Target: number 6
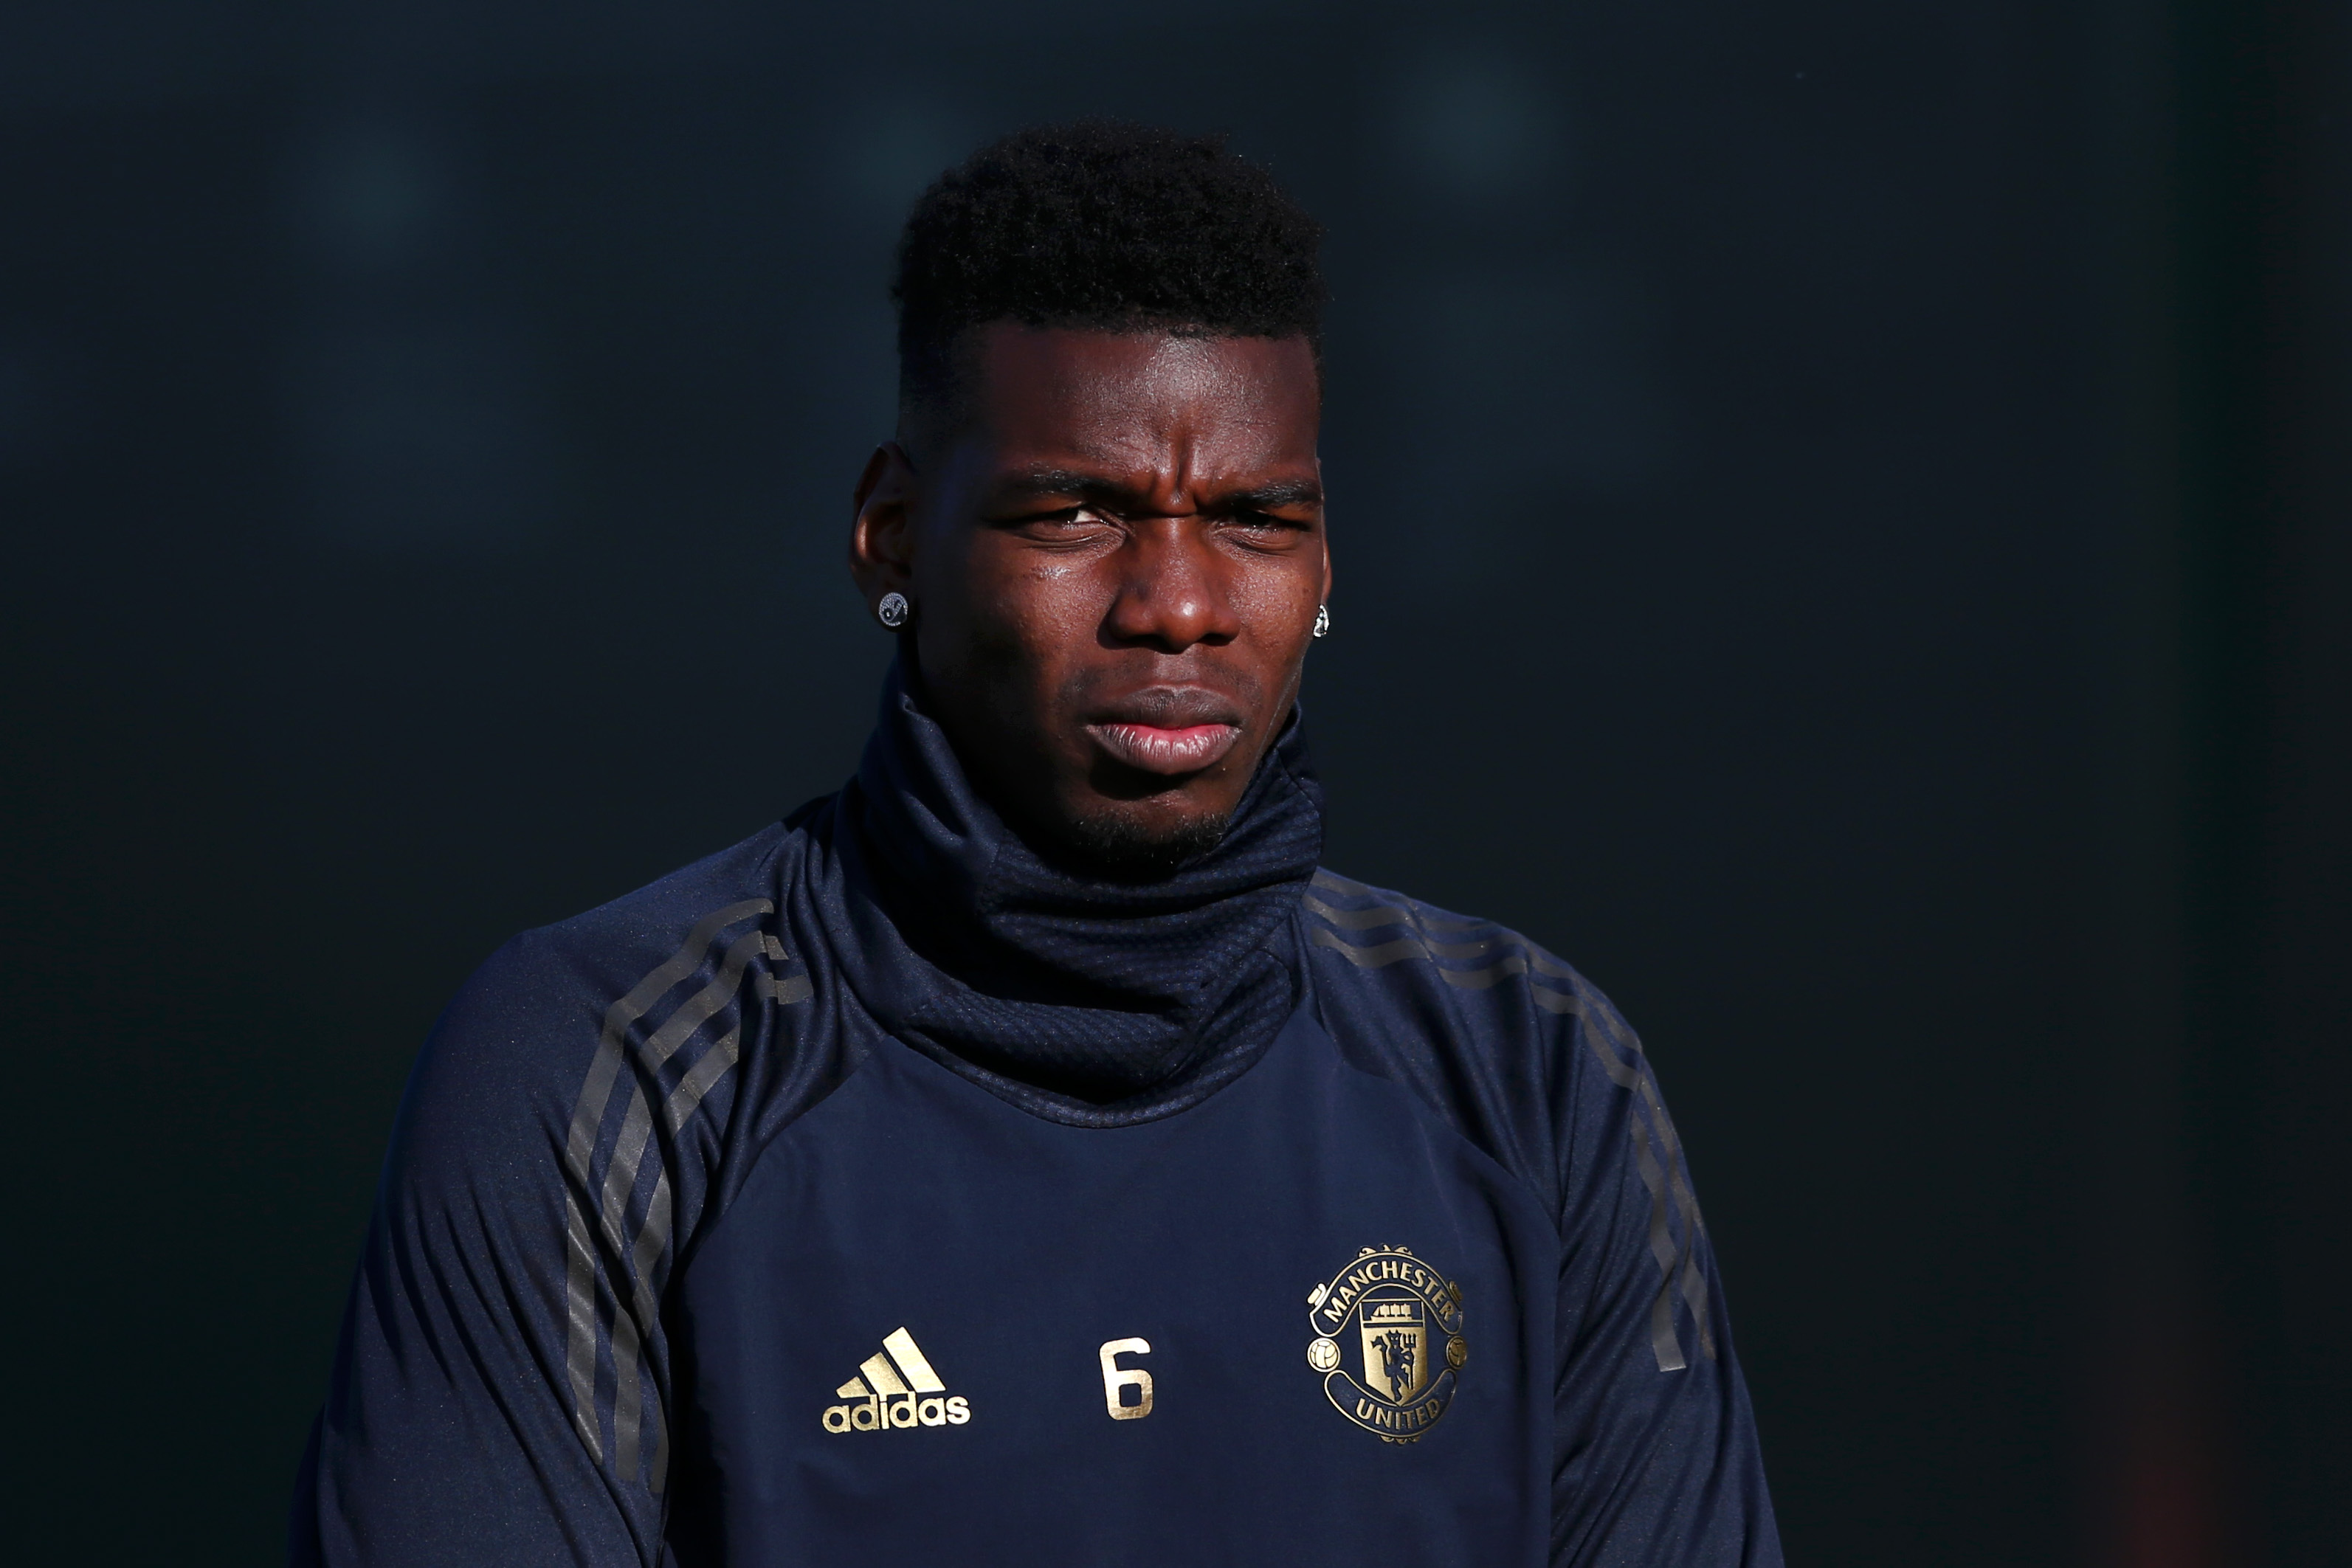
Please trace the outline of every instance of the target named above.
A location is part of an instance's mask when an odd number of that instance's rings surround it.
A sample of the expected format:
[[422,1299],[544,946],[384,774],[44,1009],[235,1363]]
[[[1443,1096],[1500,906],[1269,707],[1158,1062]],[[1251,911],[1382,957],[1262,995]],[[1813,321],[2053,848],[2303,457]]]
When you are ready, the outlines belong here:
[[[1115,1357],[1122,1354],[1149,1354],[1151,1348],[1149,1342],[1137,1336],[1105,1342],[1097,1352],[1103,1377],[1107,1411],[1113,1420],[1139,1419],[1151,1413],[1155,1387],[1149,1371],[1123,1369],[1116,1364]],[[1130,1386],[1138,1391],[1139,1398],[1133,1405],[1122,1404],[1121,1391]]]

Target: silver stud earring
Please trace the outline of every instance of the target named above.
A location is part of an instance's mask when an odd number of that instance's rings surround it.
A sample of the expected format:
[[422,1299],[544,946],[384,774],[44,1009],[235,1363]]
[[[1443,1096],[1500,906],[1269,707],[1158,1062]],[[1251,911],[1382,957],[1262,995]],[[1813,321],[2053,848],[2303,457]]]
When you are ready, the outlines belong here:
[[904,626],[910,616],[910,603],[904,595],[896,591],[889,591],[882,597],[876,608],[876,616],[883,626],[895,631]]
[[1318,613],[1312,630],[1312,635],[1317,638],[1327,636],[1330,629],[1330,619],[1327,606],[1318,606]]

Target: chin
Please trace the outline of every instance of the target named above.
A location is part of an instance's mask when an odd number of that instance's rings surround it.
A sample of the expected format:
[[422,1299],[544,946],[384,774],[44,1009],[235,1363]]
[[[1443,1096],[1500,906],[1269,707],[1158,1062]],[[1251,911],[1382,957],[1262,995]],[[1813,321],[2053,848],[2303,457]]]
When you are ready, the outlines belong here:
[[1064,822],[1060,847],[1076,870],[1108,880],[1134,882],[1163,881],[1219,845],[1230,823],[1230,814],[1204,814],[1153,822],[1118,810],[1096,810]]

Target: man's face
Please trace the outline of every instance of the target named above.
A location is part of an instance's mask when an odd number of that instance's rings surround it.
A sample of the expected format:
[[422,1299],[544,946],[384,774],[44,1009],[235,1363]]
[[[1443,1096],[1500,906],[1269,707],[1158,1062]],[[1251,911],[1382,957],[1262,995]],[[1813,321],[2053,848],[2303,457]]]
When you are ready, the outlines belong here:
[[1320,389],[1311,350],[1302,339],[1196,338],[1040,329],[1003,322],[978,329],[968,343],[965,418],[913,460],[895,444],[877,453],[859,486],[852,564],[870,605],[895,589],[913,602],[913,651],[931,709],[984,794],[1024,831],[1111,872],[1157,872],[1213,842],[1294,703],[1312,626],[1330,587],[1317,445]]

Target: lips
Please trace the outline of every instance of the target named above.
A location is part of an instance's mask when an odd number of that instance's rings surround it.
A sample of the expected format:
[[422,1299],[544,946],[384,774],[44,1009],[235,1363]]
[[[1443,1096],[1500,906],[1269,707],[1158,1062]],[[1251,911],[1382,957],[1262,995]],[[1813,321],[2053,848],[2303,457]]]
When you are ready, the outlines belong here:
[[1117,761],[1143,771],[1169,775],[1194,772],[1213,766],[1231,751],[1243,732],[1237,723],[1215,722],[1170,727],[1146,723],[1113,721],[1091,724],[1087,727],[1099,747]]

